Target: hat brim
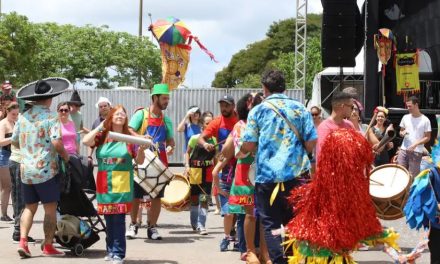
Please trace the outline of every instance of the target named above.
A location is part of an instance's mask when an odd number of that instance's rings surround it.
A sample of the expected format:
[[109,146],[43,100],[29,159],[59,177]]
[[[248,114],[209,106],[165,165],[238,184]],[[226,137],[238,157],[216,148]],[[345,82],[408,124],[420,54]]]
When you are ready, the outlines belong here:
[[224,99],[222,99],[217,102],[219,103],[224,102],[230,104],[231,105],[235,103]]
[[66,103],[79,106],[83,106],[85,104],[83,102],[75,101],[69,101]]
[[36,101],[48,99],[57,96],[62,93],[70,87],[71,83],[67,79],[55,77],[56,78],[50,78],[42,79],[46,82],[53,88],[50,92],[43,94],[35,94],[35,86],[37,81],[28,84],[23,86],[17,93],[17,98],[25,100]]

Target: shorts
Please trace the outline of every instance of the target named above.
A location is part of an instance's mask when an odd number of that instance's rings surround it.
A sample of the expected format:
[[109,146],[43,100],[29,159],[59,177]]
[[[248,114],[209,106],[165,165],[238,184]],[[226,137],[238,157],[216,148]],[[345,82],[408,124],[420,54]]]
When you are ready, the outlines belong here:
[[[134,199],[142,199],[145,195],[149,195],[149,193],[147,193],[135,180],[134,185]],[[165,185],[163,189],[159,192],[159,195],[155,198],[163,198],[164,196]]]
[[22,188],[23,196],[25,204],[32,204],[40,202],[43,204],[55,202],[58,202],[60,198],[60,190],[59,181],[57,177],[52,177],[51,179],[45,182],[36,184],[30,184],[22,183]]
[[[221,216],[223,216],[227,214],[229,214],[229,198],[224,196],[220,194],[218,194],[218,196],[220,201],[220,205],[221,211],[220,209]],[[224,191],[228,193],[230,192],[231,186],[230,184],[222,182],[220,182],[220,184],[219,188]]]
[[11,152],[5,149],[0,149],[0,168],[10,167],[9,166],[9,160],[11,153]]

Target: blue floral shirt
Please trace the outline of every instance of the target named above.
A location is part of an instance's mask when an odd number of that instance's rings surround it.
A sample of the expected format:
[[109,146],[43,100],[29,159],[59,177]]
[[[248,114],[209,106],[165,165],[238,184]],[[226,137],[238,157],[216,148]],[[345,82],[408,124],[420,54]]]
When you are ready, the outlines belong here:
[[310,163],[306,152],[301,143],[285,121],[270,108],[267,101],[269,101],[277,107],[280,113],[286,117],[297,129],[302,136],[304,141],[311,141],[317,139],[317,134],[312,119],[311,115],[301,103],[289,98],[283,94],[272,94],[262,103],[251,110],[248,117],[246,128],[242,137],[244,142],[256,142],[258,147],[256,157],[256,162],[257,168],[255,181],[258,183],[265,183],[284,182],[293,179],[310,169]]
[[20,154],[22,158],[22,162],[23,168],[21,178],[22,182],[26,184],[36,184],[46,182],[58,173],[58,157],[55,149],[52,144],[52,140],[61,140],[61,135],[59,122],[56,113],[52,112],[49,108],[38,105],[36,105],[21,115],[15,125],[11,141],[19,144]]

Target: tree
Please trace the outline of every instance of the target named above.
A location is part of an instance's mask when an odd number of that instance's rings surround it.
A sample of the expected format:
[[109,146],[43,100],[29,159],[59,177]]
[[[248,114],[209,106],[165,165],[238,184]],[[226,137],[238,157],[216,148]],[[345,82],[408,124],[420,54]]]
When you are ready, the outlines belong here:
[[0,25],[0,66],[7,63],[7,67],[0,67],[0,78],[9,79],[17,86],[21,85],[34,80],[50,76],[58,76],[67,78],[73,82],[94,79],[103,87],[111,87],[115,82],[122,86],[129,85],[135,81],[139,72],[146,87],[150,87],[161,80],[161,63],[159,50],[146,38],[140,39],[136,36],[123,32],[114,32],[109,30],[107,26],[95,27],[89,25],[82,27],[70,25],[59,25],[55,23],[48,23],[36,24],[30,23],[26,17],[13,13],[3,16]]
[[[316,36],[308,37],[308,44],[306,48],[306,79],[305,90],[306,98],[310,98],[311,96],[314,76],[319,72],[322,71],[320,40],[319,36],[314,35]],[[294,65],[295,55],[293,51],[288,53],[283,53],[279,54],[278,59],[272,63],[272,67],[280,70],[283,72],[286,79],[286,86],[290,88],[294,87],[294,74],[295,70]]]

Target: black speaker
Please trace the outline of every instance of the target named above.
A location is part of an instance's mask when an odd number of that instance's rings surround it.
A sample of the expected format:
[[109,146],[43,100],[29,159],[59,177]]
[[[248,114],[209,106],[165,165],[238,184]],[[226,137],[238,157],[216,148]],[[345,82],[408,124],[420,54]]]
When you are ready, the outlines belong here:
[[355,67],[355,58],[359,49],[359,41],[362,36],[359,36],[359,27],[361,23],[360,12],[356,2],[356,0],[322,0],[323,7],[322,34],[321,38],[322,60],[323,67]]

